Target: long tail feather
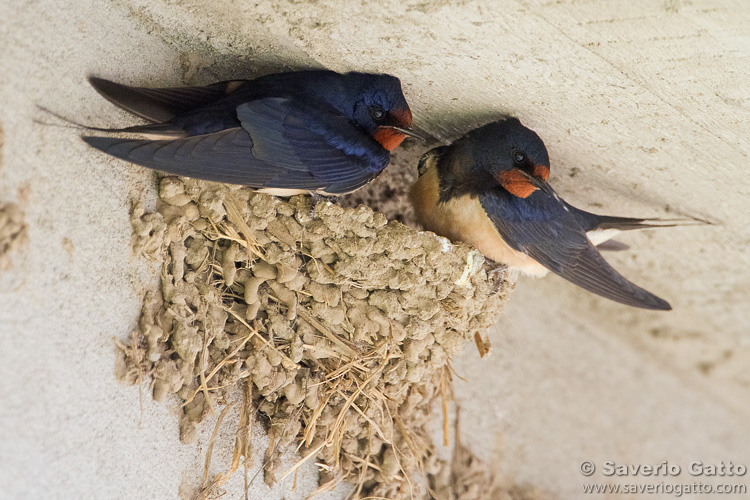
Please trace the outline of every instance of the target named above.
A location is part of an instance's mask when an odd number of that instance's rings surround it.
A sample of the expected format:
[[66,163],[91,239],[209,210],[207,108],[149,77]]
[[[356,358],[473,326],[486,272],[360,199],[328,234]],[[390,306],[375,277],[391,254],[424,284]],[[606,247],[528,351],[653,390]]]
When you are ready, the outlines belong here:
[[167,124],[152,124],[132,126],[123,128],[111,128],[95,127],[83,124],[62,115],[42,106],[36,106],[42,111],[66,123],[64,124],[56,124],[34,119],[34,122],[42,125],[80,129],[109,133],[131,133],[142,134],[154,138],[176,138],[185,136],[184,130],[176,129],[173,125]]
[[132,87],[95,77],[89,77],[89,82],[96,91],[106,99],[122,109],[153,123],[169,121],[178,115],[207,105],[232,92],[241,86],[242,81],[230,81],[199,87],[154,88]]
[[596,228],[601,230],[614,229],[621,231],[645,229],[684,226],[713,225],[708,221],[693,217],[685,218],[634,218],[607,216],[599,216],[599,223]]

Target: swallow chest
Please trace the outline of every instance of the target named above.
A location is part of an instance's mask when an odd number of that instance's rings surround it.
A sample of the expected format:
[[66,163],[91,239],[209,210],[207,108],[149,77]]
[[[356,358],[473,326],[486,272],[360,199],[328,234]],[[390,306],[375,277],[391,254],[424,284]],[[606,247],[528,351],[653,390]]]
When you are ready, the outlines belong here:
[[475,247],[487,257],[497,262],[505,264],[530,276],[539,277],[545,276],[548,270],[529,256],[510,247],[499,233],[480,204],[478,197],[463,195],[443,202],[439,201],[439,183],[437,170],[434,165],[429,167],[413,186],[409,195],[417,218],[424,228],[453,241],[462,241]]

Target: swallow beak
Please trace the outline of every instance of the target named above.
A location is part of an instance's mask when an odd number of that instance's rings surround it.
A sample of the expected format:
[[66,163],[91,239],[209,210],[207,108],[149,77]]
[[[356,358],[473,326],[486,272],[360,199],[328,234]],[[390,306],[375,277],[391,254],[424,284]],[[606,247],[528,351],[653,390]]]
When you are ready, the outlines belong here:
[[390,125],[383,125],[382,128],[389,128],[407,136],[415,138],[424,142],[426,142],[426,139],[415,132],[412,129],[408,128]]
[[530,183],[535,187],[549,196],[553,196],[553,192],[551,188],[545,180],[535,177],[532,175],[525,172],[521,171],[527,178]]

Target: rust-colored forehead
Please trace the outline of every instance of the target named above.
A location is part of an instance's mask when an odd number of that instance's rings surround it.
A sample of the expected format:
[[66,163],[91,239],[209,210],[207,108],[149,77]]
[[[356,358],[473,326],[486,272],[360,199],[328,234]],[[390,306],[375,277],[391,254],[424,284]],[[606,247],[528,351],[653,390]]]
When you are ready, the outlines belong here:
[[535,164],[533,168],[533,172],[532,173],[535,177],[540,178],[546,181],[550,175],[550,169],[548,166],[540,164]]
[[390,113],[401,127],[408,127],[412,125],[413,118],[410,109],[406,108],[407,109],[393,109]]

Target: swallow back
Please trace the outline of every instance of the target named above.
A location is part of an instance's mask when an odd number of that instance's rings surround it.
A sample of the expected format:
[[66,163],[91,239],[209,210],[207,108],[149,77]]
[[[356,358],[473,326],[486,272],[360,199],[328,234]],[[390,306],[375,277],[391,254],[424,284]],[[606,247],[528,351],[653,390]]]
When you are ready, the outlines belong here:
[[390,162],[390,154],[411,132],[412,115],[398,79],[390,75],[355,73],[342,74],[322,70],[272,74],[252,80],[235,80],[199,87],[158,88],[130,87],[98,78],[90,78],[91,85],[105,98],[125,110],[152,123],[119,129],[92,129],[108,132],[145,135],[147,140],[116,137],[83,137],[88,144],[112,156],[143,166],[172,174],[248,186],[282,194],[308,192],[330,195],[346,194],[360,188],[378,176]]

